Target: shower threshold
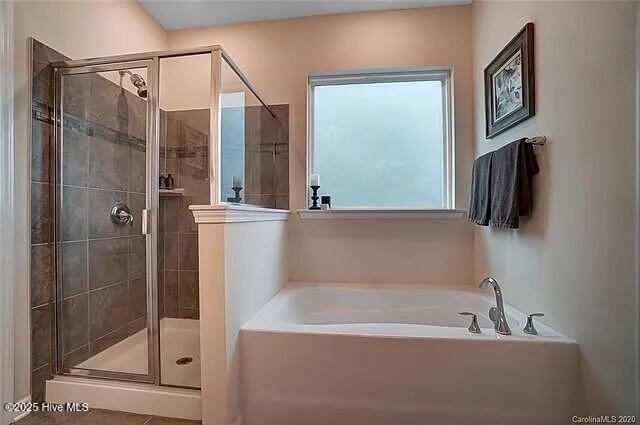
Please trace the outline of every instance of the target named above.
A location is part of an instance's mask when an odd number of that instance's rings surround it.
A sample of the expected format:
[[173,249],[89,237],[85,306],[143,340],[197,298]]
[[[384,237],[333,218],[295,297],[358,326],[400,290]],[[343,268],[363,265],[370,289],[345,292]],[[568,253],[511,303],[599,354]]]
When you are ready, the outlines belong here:
[[90,408],[113,410],[149,415],[194,420],[201,420],[201,390],[161,386],[148,384],[121,382],[110,380],[69,376],[56,376],[46,382],[46,401],[50,403],[87,403]]
[[[160,346],[161,384],[168,385],[199,388],[201,385],[200,366],[199,321],[190,319],[162,318],[160,322]],[[148,356],[147,329],[145,328],[77,365],[76,368],[138,374],[146,374],[148,366]]]

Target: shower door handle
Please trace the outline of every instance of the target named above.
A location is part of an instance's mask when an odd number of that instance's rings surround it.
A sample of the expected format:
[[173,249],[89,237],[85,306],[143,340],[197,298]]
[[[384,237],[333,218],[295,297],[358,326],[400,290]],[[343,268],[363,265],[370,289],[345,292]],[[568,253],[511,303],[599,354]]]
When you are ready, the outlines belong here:
[[143,209],[142,211],[141,220],[142,234],[146,235],[150,234],[149,225],[149,210],[147,209]]

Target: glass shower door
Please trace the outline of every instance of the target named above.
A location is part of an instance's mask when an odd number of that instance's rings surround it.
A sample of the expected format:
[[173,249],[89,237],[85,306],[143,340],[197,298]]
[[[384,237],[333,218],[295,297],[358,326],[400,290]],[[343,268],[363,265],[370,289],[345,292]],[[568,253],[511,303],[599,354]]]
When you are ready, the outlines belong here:
[[157,382],[157,312],[153,300],[156,296],[156,268],[157,154],[154,131],[155,97],[152,90],[155,83],[156,61],[146,60],[135,62],[61,68],[56,69],[57,142],[56,221],[57,260],[56,347],[58,372],[150,382]]

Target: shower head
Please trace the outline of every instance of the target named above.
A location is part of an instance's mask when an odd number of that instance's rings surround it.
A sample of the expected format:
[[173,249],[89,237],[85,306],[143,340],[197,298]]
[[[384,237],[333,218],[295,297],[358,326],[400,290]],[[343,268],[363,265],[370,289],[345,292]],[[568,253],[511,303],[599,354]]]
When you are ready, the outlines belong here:
[[130,80],[132,84],[136,87],[138,96],[142,98],[147,98],[147,86],[145,81],[143,77],[128,70],[122,70],[118,72],[120,73],[121,77],[127,74],[130,76]]

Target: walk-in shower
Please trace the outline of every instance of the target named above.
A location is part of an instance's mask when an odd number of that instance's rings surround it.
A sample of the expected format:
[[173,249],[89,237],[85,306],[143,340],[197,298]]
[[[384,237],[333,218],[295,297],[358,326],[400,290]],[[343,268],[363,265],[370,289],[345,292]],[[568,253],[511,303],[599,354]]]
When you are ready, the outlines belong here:
[[[40,275],[44,263],[51,271],[50,296],[42,296],[44,283],[32,278],[32,326],[44,325],[32,333],[33,386],[39,387],[54,374],[98,378],[198,389],[200,385],[198,254],[198,232],[188,206],[225,201],[288,209],[288,109],[286,105],[268,106],[219,45],[180,51],[146,53],[84,60],[71,60],[34,40],[32,164],[32,275]],[[45,396],[36,388],[35,399]]]

